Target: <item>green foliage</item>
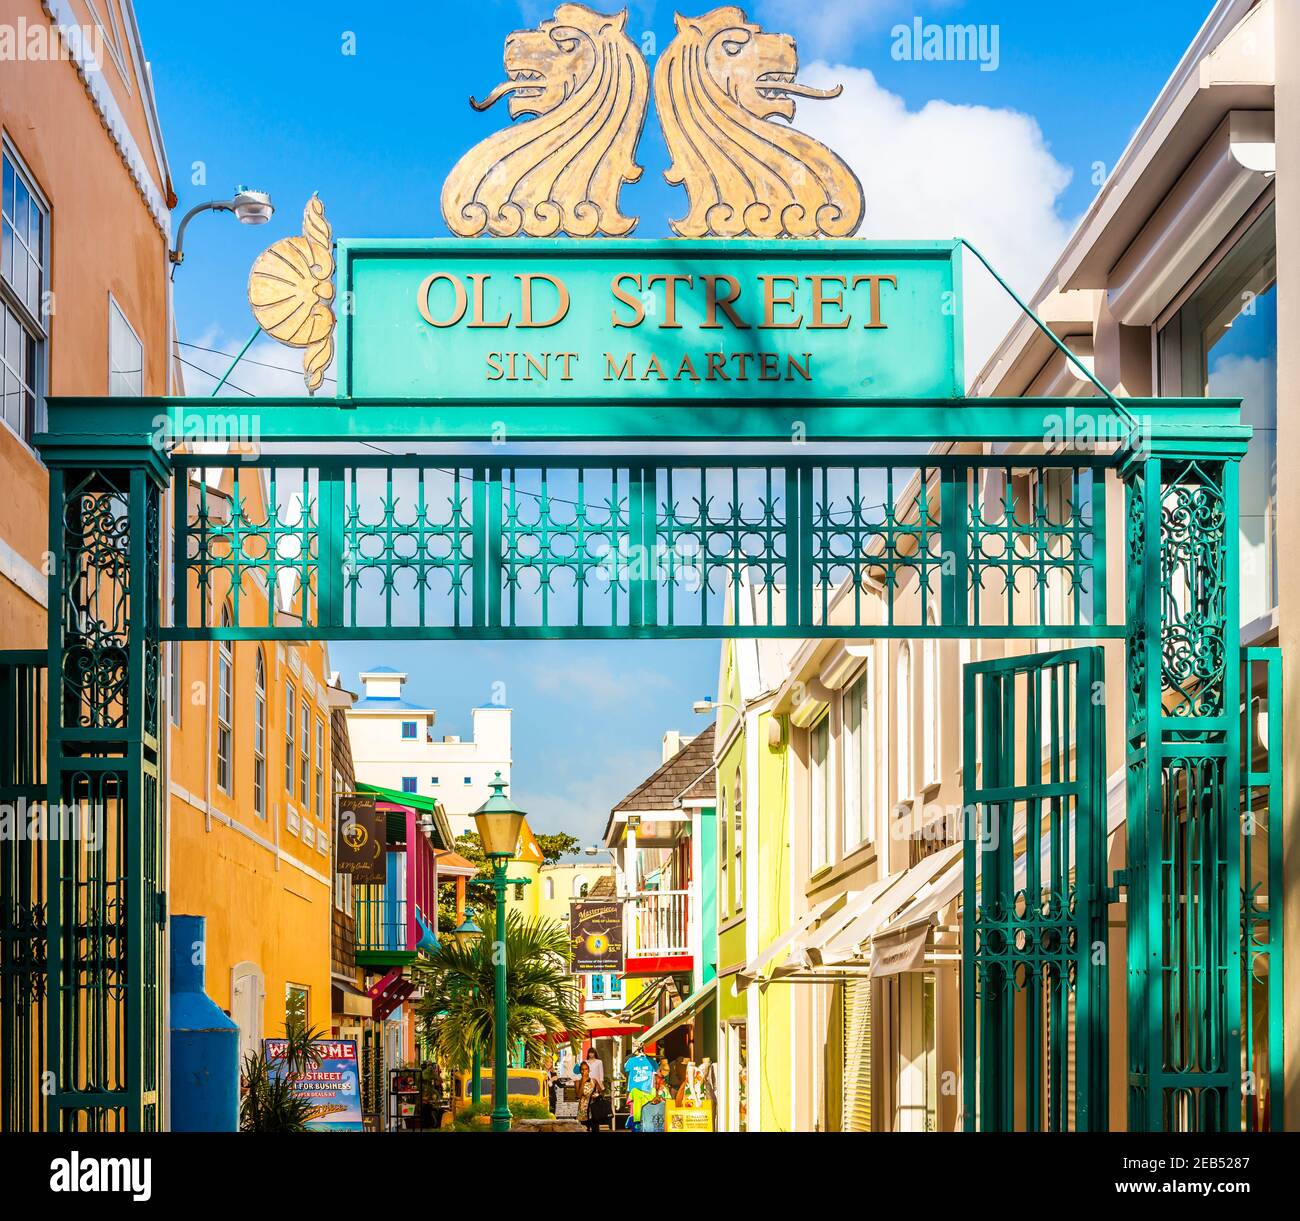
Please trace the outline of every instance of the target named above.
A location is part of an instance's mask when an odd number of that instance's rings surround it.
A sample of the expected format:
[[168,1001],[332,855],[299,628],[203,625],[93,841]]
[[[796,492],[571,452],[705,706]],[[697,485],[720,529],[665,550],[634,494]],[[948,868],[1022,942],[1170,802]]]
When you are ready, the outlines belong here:
[[[562,1036],[574,1047],[585,1032],[576,982],[568,970],[570,947],[567,929],[557,921],[525,918],[519,911],[508,911],[505,930],[507,1037],[512,1046],[523,1043],[527,1059],[534,1062],[553,1046],[552,1039]],[[494,1045],[494,999],[496,960],[500,947],[495,934],[495,913],[490,909],[479,920],[485,935],[467,949],[446,940],[437,954],[412,966],[412,977],[421,993],[415,1009],[422,1033],[452,1070],[468,1068],[476,1045],[488,1060]]]
[[583,846],[577,837],[565,832],[550,834],[538,834],[536,838],[543,855],[544,864],[555,864],[564,857],[579,852]]
[[307,1130],[312,1105],[295,1092],[290,1075],[276,1076],[263,1058],[255,1053],[249,1053],[245,1058],[241,1078],[240,1130],[246,1132],[302,1132]]
[[[466,879],[466,908],[478,924],[483,925],[483,915],[493,909],[495,900],[490,878],[492,870],[491,865],[483,851],[479,836],[474,832],[464,832],[456,838],[454,850],[481,871],[478,876]],[[455,927],[453,910],[453,922],[447,927]]]
[[[464,832],[456,838],[454,850],[462,857],[479,868],[480,876],[466,880],[466,911],[482,926],[482,915],[493,910],[495,899],[490,879],[492,867],[483,851],[480,839],[476,832]],[[546,864],[553,864],[565,857],[582,851],[581,841],[570,833],[560,832],[535,836]],[[439,929],[456,927],[454,895],[454,883],[444,883],[440,886],[439,903]]]

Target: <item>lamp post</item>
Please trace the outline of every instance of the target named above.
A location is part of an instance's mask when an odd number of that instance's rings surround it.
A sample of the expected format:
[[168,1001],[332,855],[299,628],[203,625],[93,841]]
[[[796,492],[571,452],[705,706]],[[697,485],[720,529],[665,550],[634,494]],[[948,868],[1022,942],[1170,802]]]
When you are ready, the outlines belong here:
[[[484,852],[492,864],[492,880],[496,911],[494,956],[495,966],[493,1088],[492,1132],[504,1132],[510,1130],[511,1114],[508,1104],[507,1027],[505,931],[506,921],[506,887],[512,883],[507,877],[508,864],[515,854],[525,815],[505,794],[505,785],[498,770],[492,786],[493,793],[473,815]],[[512,884],[526,884],[526,880],[518,879]]]
[[[469,951],[483,937],[483,930],[467,915],[462,922],[451,934],[456,944],[465,951]],[[476,1039],[472,1054],[471,1100],[476,1106],[481,1100],[482,1093],[481,1070],[481,1048]],[[477,1004],[478,996],[478,986],[476,982],[472,989],[472,998]]]
[[223,211],[232,213],[241,224],[256,226],[267,223],[274,213],[274,206],[268,193],[240,187],[232,199],[226,200],[215,200],[202,203],[189,210],[182,219],[177,230],[175,248],[169,252],[169,262],[178,267],[184,260],[183,242],[186,229],[194,216],[207,211]]

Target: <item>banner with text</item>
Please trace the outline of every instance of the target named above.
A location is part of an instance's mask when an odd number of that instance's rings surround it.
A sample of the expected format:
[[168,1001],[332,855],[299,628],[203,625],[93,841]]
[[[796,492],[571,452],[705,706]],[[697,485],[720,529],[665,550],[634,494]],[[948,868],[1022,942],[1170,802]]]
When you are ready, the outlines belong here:
[[355,794],[340,795],[336,842],[336,858],[335,865],[337,872],[349,875],[354,883],[381,884],[386,881],[386,821],[384,816],[376,811],[374,798]]
[[963,394],[959,318],[960,260],[952,242],[744,241],[355,240],[339,242],[340,294],[339,395],[357,398],[414,398],[458,402],[524,398],[537,403],[642,398],[660,402],[705,400],[951,398]]
[[[308,1126],[315,1131],[359,1131],[363,1129],[357,1047],[354,1039],[315,1040],[312,1045],[320,1058],[319,1064],[291,1077],[292,1090],[310,1104]],[[285,1061],[287,1042],[282,1039],[265,1039],[264,1056],[274,1075],[278,1077],[285,1075],[287,1068]]]
[[623,931],[623,904],[620,899],[574,901],[570,903],[570,933],[572,948],[571,971],[578,972],[619,973],[625,969],[625,951]]

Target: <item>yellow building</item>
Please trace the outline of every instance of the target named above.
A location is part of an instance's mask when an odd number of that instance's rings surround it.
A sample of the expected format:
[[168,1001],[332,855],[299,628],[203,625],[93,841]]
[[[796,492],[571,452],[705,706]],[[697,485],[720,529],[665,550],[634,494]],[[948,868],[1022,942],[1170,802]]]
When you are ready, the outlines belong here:
[[559,862],[543,865],[539,872],[539,893],[537,897],[537,915],[566,924],[570,915],[570,902],[587,897],[601,877],[614,878],[615,870],[612,863],[580,862]]
[[[308,1024],[327,1030],[331,1023],[331,883],[333,827],[333,768],[331,758],[331,693],[325,643],[189,642],[172,649],[170,692],[170,907],[174,913],[206,916],[206,985],[208,993],[240,1026],[241,1055],[283,1032],[286,1001],[293,990],[305,991]],[[216,514],[230,494],[228,470],[223,485],[206,487],[208,511]],[[239,494],[250,502],[266,496],[258,478],[242,475]],[[241,593],[241,613],[258,614],[248,603],[267,600],[261,589],[247,586]],[[199,596],[196,584],[190,586],[191,605]],[[191,501],[198,502],[198,487],[191,484]]]

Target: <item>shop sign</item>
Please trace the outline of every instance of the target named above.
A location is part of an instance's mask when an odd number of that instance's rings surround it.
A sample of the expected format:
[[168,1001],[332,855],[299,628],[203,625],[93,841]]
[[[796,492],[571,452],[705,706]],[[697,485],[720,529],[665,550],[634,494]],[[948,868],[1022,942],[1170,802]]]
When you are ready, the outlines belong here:
[[381,884],[386,881],[386,818],[376,810],[374,798],[355,794],[345,794],[339,797],[339,810],[336,838],[336,871],[349,875],[354,883]]
[[472,241],[437,239],[395,242],[365,239],[339,242],[341,290],[350,306],[340,319],[339,394],[357,399],[411,399],[460,403],[523,398],[539,404],[635,398],[660,404],[754,399],[859,400],[907,397],[954,398],[963,392],[957,327],[959,264],[952,242],[908,243],[845,241]]
[[712,1132],[713,1125],[712,1102],[705,1101],[695,1106],[678,1104],[671,1102],[666,1104],[665,1132]]
[[623,926],[623,903],[620,899],[575,901],[570,903],[570,935],[572,951],[571,971],[578,972],[618,973],[625,969]]
[[871,974],[878,977],[923,969],[932,927],[929,923],[921,923],[912,928],[874,939],[871,948]]
[[[293,1080],[293,1091],[311,1104],[308,1126],[314,1131],[363,1131],[357,1041],[350,1039],[317,1040],[312,1044],[321,1057],[319,1065],[308,1069]],[[276,1078],[285,1075],[284,1057],[287,1045],[285,1039],[265,1039],[264,1056]]]

